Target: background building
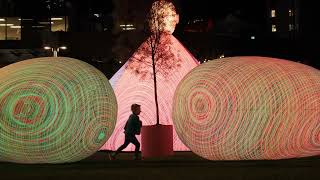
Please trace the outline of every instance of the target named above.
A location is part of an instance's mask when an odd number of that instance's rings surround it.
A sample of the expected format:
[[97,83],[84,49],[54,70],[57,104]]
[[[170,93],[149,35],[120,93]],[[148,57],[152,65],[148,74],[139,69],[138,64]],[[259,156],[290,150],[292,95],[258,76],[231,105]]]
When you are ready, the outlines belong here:
[[281,54],[287,54],[289,59],[294,59],[300,62],[319,68],[320,66],[317,60],[319,56],[317,52],[318,48],[313,45],[319,43],[319,32],[318,34],[319,24],[315,22],[319,19],[319,13],[317,13],[317,7],[312,1],[292,0],[284,0],[280,1],[276,0],[266,0],[267,16],[267,27],[269,31],[268,37],[272,44],[275,48],[272,52],[281,56]]
[[[66,46],[67,50],[60,50],[59,55],[77,58],[92,64],[101,70],[110,78],[132,54],[146,38],[146,14],[154,0],[80,0],[35,0],[31,1],[11,0],[0,0],[0,67],[21,60],[36,57],[51,56],[52,52],[42,48],[46,46],[55,47]],[[319,16],[314,2],[298,0],[283,0],[239,1],[232,0],[216,1],[210,4],[207,0],[188,1],[178,0],[173,0],[181,19],[174,34],[195,57],[202,62],[222,57],[232,56],[253,55],[276,57],[298,61],[319,68],[318,57],[318,48],[310,43],[318,43],[319,37],[317,20]]]

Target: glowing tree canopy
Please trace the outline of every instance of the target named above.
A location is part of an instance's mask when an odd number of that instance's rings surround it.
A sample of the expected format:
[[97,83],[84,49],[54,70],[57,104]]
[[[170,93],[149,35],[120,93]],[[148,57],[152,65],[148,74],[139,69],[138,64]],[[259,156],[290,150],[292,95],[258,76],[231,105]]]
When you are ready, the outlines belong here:
[[161,32],[165,32],[171,35],[174,31],[176,26],[179,22],[179,16],[176,12],[174,5],[172,3],[165,0],[161,0],[159,1],[155,1],[152,5],[150,12],[149,24],[151,32],[156,33],[159,31]]
[[176,89],[173,107],[173,117],[176,130],[181,140],[195,153],[210,160],[236,160],[259,159],[280,159],[320,155],[320,71],[302,64],[284,60],[260,57],[234,57],[211,61],[195,68],[183,78]]
[[60,163],[77,161],[87,157],[94,153],[105,143],[112,133],[116,122],[117,105],[115,96],[112,88],[107,79],[102,73],[92,66],[84,62],[75,59],[67,58],[39,58],[23,61],[0,68],[0,161],[5,161],[21,163]]

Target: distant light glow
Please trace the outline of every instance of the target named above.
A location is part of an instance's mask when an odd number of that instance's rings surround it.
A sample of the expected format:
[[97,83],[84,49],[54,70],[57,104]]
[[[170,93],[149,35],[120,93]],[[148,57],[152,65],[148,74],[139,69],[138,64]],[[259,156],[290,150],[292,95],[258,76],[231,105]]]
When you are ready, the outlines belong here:
[[293,31],[294,29],[294,25],[293,24],[289,24],[289,31]]
[[22,19],[20,18],[17,20],[22,21],[32,21],[34,19],[28,18],[24,18]]
[[39,24],[44,24],[45,25],[50,24],[54,24],[54,22],[39,22]]
[[10,26],[10,28],[15,29],[21,29],[22,26]]
[[54,21],[60,21],[64,19],[61,17],[52,17],[51,20]]
[[276,17],[276,10],[272,9],[271,12],[271,17]]
[[276,32],[277,30],[276,25],[273,24],[272,27],[272,32]]
[[290,17],[293,16],[293,13],[291,9],[289,9],[289,15]]
[[133,27],[135,25],[131,24],[121,24],[118,26],[123,27]]
[[0,24],[1,27],[9,26],[13,26],[15,24]]
[[135,30],[136,29],[133,24],[121,24],[118,26],[120,26],[122,30],[126,31]]
[[127,31],[131,30],[135,30],[137,28],[131,27],[124,27],[126,28],[122,28],[122,30],[127,30]]
[[44,28],[46,26],[39,25],[41,26],[37,25],[36,26],[32,26],[32,28]]

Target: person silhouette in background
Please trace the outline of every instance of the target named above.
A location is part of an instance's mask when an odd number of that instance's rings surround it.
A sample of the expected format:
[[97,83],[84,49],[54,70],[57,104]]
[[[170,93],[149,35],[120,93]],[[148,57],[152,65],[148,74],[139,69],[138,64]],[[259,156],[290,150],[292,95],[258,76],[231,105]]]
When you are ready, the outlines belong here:
[[142,125],[142,121],[139,119],[139,115],[141,111],[141,106],[137,104],[132,104],[131,107],[132,114],[129,117],[129,118],[126,123],[124,129],[125,136],[125,140],[123,144],[113,153],[110,156],[111,161],[116,159],[116,155],[119,153],[124,149],[131,143],[135,145],[135,149],[134,160],[140,160],[141,158],[140,153],[139,155],[140,144],[135,135],[139,135],[141,130]]

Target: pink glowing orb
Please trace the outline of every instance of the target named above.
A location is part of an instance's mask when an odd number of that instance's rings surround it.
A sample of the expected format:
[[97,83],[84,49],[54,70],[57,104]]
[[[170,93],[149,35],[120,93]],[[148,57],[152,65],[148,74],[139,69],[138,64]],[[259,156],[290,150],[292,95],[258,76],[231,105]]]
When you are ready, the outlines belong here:
[[179,84],[175,92],[173,108],[173,117],[175,128],[182,142],[198,155],[210,160],[241,160],[264,159],[282,159],[320,155],[320,71],[309,66],[285,60],[262,57],[233,57],[208,62],[197,67],[187,74]]
[[[130,108],[131,104],[136,103],[141,105],[141,109],[140,120],[142,120],[144,126],[156,124],[156,112],[154,96],[154,90],[153,79],[151,76],[152,69],[151,62],[151,53],[148,53],[147,39],[138,49],[122,68],[111,78],[110,82],[115,92],[118,104],[118,110],[117,123],[114,132],[102,149],[109,150],[116,150],[124,141],[124,130],[123,128],[131,112]],[[167,51],[166,48],[170,49],[170,53],[159,54],[160,58],[157,63],[157,74],[158,94],[159,110],[160,124],[167,125],[173,125],[172,118],[172,105],[174,93],[177,86],[180,81],[190,70],[198,65],[198,62],[184,47],[173,35],[164,35],[162,40],[166,43],[161,43],[160,49],[165,49],[163,52]],[[173,147],[175,151],[185,151],[189,150],[179,139],[175,131],[173,133]],[[130,144],[124,151],[134,151],[134,146]],[[137,137],[140,142],[140,136]],[[172,67],[173,64],[176,67]]]

